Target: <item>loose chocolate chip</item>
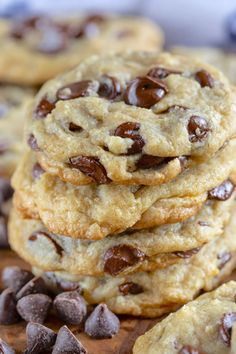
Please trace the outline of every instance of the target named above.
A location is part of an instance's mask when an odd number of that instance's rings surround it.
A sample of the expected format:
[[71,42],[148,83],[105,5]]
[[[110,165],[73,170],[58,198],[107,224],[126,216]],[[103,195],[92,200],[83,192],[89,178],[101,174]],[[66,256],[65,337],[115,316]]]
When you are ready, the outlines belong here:
[[183,106],[178,105],[174,105],[169,107],[165,110],[160,112],[161,114],[168,113],[172,113],[178,111],[179,111],[183,112],[187,110],[189,108],[187,108]]
[[9,181],[1,177],[0,178],[0,205],[5,201],[9,200],[12,196],[13,194],[13,190],[11,186]]
[[28,322],[43,323],[46,319],[48,315],[52,302],[51,298],[48,296],[44,294],[32,294],[24,297],[19,300],[17,304],[17,310],[20,315],[24,320]]
[[42,167],[41,167],[39,163],[35,163],[33,167],[32,174],[33,178],[35,179],[39,179],[44,172],[45,172]]
[[13,324],[18,322],[20,318],[17,312],[15,296],[13,290],[9,288],[7,288],[1,293],[0,298],[0,324],[7,325]]
[[47,352],[51,352],[56,340],[56,333],[50,329],[38,323],[28,323],[26,329],[27,344],[27,348],[24,353],[25,354],[43,354]]
[[120,322],[117,316],[111,312],[108,308],[106,304],[99,304],[94,310],[88,318],[85,323],[85,333],[91,337],[94,338],[99,339],[112,338],[118,331],[120,327]]
[[8,220],[7,216],[3,215],[0,209],[0,248],[9,248],[8,236],[8,232],[7,227]]
[[200,142],[205,139],[206,139],[209,133],[209,129],[207,121],[203,118],[202,117],[193,115],[193,116],[190,117],[187,128],[188,130],[189,137],[189,141],[192,143]]
[[92,89],[93,85],[92,86],[93,82],[90,80],[85,80],[83,81],[75,82],[64,86],[59,89],[58,90],[56,94],[58,100],[68,100],[77,98],[82,97],[88,96],[89,95],[89,91]]
[[81,132],[82,130],[82,128],[81,127],[77,125],[72,122],[69,124],[69,130],[73,132]]
[[138,159],[138,160],[136,163],[136,168],[139,169],[148,169],[152,168],[161,167],[166,163],[170,161],[170,158],[161,157],[144,154]]
[[220,265],[219,263],[218,267],[220,270],[231,260],[232,256],[233,255],[229,252],[222,252],[217,255],[217,259],[220,260]]
[[28,240],[32,242],[36,241],[37,239],[41,237],[45,237],[50,240],[54,247],[56,252],[59,256],[62,256],[64,250],[53,238],[50,234],[44,231],[38,230],[40,231],[36,231],[32,234],[30,236]]
[[67,326],[62,326],[64,327],[61,327],[58,333],[55,345],[53,349],[52,354],[87,354],[87,350],[84,347],[68,328]]
[[222,201],[229,199],[233,192],[235,188],[234,184],[228,179],[223,182],[218,186],[214,188],[208,192],[208,198],[210,199]]
[[231,333],[233,325],[236,321],[236,312],[230,312],[232,313],[228,313],[224,314],[221,320],[221,323],[219,327],[219,335],[223,342],[228,346],[230,346],[231,338]]
[[163,79],[170,75],[171,74],[181,74],[181,72],[179,71],[168,69],[161,67],[154,67],[148,72],[147,76],[158,79]]
[[183,346],[178,353],[179,354],[206,354],[206,353],[189,345],[185,346]]
[[85,300],[81,296],[78,291],[73,291],[69,292],[65,292],[60,294],[56,296],[53,303],[54,309],[60,319],[64,321],[65,323],[78,325],[78,324],[82,323],[85,317],[87,312],[87,308]]
[[126,104],[132,105],[144,108],[149,108],[158,102],[168,93],[168,89],[164,82],[147,76],[148,77],[141,77],[137,78],[130,82],[130,83],[125,91],[124,96],[124,100]]
[[33,151],[41,151],[40,147],[39,147],[36,139],[34,135],[32,134],[30,134],[27,140],[28,145],[30,146]]
[[105,169],[97,157],[87,156],[74,156],[69,159],[70,163],[71,166],[79,170],[86,175],[92,178],[96,183],[100,184],[104,184],[110,182],[110,180],[107,175],[107,173]]
[[49,114],[50,114],[55,107],[55,102],[51,102],[45,97],[43,97],[37,106],[35,110],[35,117],[39,119],[43,119],[44,118]]
[[175,255],[181,258],[189,258],[196,254],[200,251],[200,247],[199,247],[186,251],[179,251],[173,252]]
[[119,291],[125,296],[130,294],[134,295],[139,294],[143,292],[143,287],[138,284],[131,282],[127,282],[122,284],[119,286]]
[[3,354],[15,354],[15,352],[6,342],[1,339],[0,340],[0,353]]
[[104,75],[100,78],[99,82],[98,95],[101,97],[111,100],[115,99],[117,96],[121,94],[121,86],[118,80],[114,77],[108,75]]
[[142,262],[145,258],[145,254],[140,250],[131,246],[123,244],[121,244],[108,249],[105,253],[104,258],[104,271],[109,274],[113,276],[118,274],[128,267],[130,267],[134,265],[139,262]]
[[46,285],[44,281],[41,277],[34,277],[34,278],[24,285],[16,295],[16,299],[18,300],[28,295],[33,294],[39,293],[43,294],[47,294],[47,289]]
[[195,79],[200,83],[201,87],[205,87],[207,86],[211,88],[214,86],[214,81],[213,77],[205,70],[203,69],[195,73]]
[[5,287],[11,288],[14,292],[15,294],[27,283],[32,279],[34,278],[34,275],[29,271],[21,268],[17,266],[11,266],[4,268],[4,269],[2,273],[2,282]]
[[128,155],[139,153],[143,150],[142,149],[145,144],[144,140],[138,132],[140,128],[140,124],[139,123],[131,122],[125,122],[127,123],[123,123],[116,128],[113,135],[118,136],[124,138],[129,138],[133,140],[133,142],[132,146],[128,149],[127,154]]

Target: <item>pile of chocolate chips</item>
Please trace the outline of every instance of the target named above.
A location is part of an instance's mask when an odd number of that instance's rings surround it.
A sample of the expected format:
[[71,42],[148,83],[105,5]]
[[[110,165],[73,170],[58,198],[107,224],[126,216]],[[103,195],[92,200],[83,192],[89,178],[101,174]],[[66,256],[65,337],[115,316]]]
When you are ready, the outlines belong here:
[[[88,353],[84,347],[66,326],[61,327],[57,335],[50,329],[42,325],[45,321],[51,311],[61,320],[65,323],[71,325],[77,325],[84,329],[85,333],[92,338],[100,339],[111,338],[118,332],[120,325],[118,317],[110,311],[106,304],[99,304],[88,316],[87,305],[81,294],[81,288],[71,291],[63,292],[54,297],[41,277],[35,277],[30,271],[22,269],[17,266],[9,266],[4,269],[2,275],[2,282],[5,288],[0,296],[0,324],[7,325],[16,323],[22,319],[29,322],[26,329],[27,343],[27,348],[24,353],[26,354],[55,353],[59,354],[74,353]],[[5,342],[0,340],[0,352],[8,354],[15,353]]]

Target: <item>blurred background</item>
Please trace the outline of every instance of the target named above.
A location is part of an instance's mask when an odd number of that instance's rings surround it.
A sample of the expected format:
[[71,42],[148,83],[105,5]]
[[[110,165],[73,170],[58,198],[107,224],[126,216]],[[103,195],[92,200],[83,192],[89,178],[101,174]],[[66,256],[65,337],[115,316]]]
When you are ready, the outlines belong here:
[[32,0],[0,0],[0,12],[1,16],[7,17],[38,13],[61,13],[78,11],[105,12],[115,12],[147,16],[158,22],[164,30],[166,38],[166,45],[201,45],[228,46],[233,47],[236,42],[236,1],[234,0],[171,0],[121,0],[117,1],[105,0],[59,0],[55,1],[43,0],[38,1]]

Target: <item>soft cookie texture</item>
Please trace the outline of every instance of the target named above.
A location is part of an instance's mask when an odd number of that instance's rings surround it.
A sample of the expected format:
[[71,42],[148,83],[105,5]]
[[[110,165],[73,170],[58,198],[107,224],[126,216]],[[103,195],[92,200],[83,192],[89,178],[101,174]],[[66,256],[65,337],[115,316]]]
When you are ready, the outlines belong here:
[[42,87],[35,100],[29,118],[27,137],[30,147],[36,152],[37,158],[44,169],[75,185],[92,183],[107,184],[105,183],[156,185],[169,181],[181,173],[187,157],[197,160],[209,160],[236,131],[235,107],[234,100],[235,94],[227,79],[219,71],[208,65],[191,59],[167,53],[128,52],[121,54],[90,57],[75,69],[50,81]]
[[137,339],[133,349],[133,354],[188,354],[192,353],[201,354],[234,354],[236,347],[236,340],[235,336],[236,324],[236,304],[235,300],[236,288],[236,282],[232,281],[223,285],[214,291],[203,295],[183,307],[175,313],[171,314],[166,318],[160,322],[149,331]]
[[126,48],[130,48],[134,50],[156,50],[162,48],[163,38],[162,32],[158,26],[146,19],[134,17],[112,16],[103,16],[99,15],[87,16],[79,16],[75,16],[67,19],[51,18],[47,17],[37,16],[16,21],[0,19],[0,44],[2,54],[0,60],[0,81],[15,83],[26,85],[39,85],[63,71],[70,69],[86,58],[96,53],[106,53],[110,51],[120,51]]
[[125,231],[129,228],[138,229],[149,228],[168,223],[173,223],[185,220],[198,212],[208,197],[208,192],[216,187],[225,190],[225,185],[230,188],[223,199],[227,198],[233,190],[236,181],[234,157],[236,153],[235,139],[231,141],[218,151],[210,161],[199,163],[194,163],[174,180],[168,183],[157,186],[130,186],[109,184],[101,185],[76,186],[62,181],[58,178],[44,171],[36,161],[32,153],[27,152],[21,161],[14,175],[12,183],[15,190],[14,204],[23,217],[29,218],[40,219],[51,232],[77,238],[94,240],[103,238],[108,235]]

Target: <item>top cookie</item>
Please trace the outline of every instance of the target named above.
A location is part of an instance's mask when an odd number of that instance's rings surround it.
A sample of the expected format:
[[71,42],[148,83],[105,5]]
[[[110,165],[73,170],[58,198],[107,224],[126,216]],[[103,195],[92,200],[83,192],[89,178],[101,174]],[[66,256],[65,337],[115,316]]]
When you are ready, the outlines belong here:
[[236,119],[234,101],[234,92],[227,79],[217,70],[208,65],[191,59],[166,53],[124,52],[126,53],[99,57],[94,56],[81,63],[77,68],[45,84],[36,97],[30,116],[28,127],[28,142],[44,169],[73,184],[104,183],[157,185],[172,179],[182,171],[183,156],[200,160],[208,160],[236,131]]
[[146,49],[149,50],[155,50],[162,47],[163,37],[161,30],[154,24],[148,20],[143,18],[93,15],[94,16],[76,16],[72,18],[64,19],[52,19],[45,17],[39,17],[27,18],[17,22],[1,19],[0,24],[0,44],[1,48],[0,67],[0,81],[22,84],[34,85],[41,84],[61,72],[72,68],[85,58],[96,53],[102,53],[110,51],[120,51],[126,48],[130,48],[134,50]]

